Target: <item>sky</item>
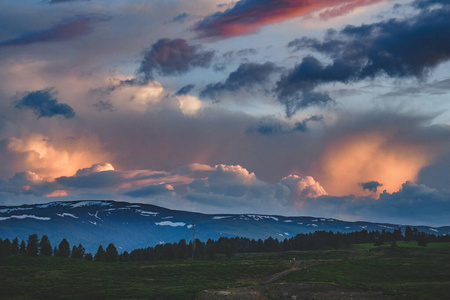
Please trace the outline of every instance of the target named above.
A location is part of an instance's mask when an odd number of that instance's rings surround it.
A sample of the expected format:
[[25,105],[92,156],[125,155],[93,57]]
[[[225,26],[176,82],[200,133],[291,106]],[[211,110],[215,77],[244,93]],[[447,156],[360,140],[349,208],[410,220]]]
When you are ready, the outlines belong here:
[[450,5],[449,0],[229,0],[1,0],[0,6],[0,205],[17,205],[59,201],[100,199],[153,204],[168,208],[214,214],[225,213],[249,213],[327,217],[353,221],[359,220],[433,226],[450,225]]

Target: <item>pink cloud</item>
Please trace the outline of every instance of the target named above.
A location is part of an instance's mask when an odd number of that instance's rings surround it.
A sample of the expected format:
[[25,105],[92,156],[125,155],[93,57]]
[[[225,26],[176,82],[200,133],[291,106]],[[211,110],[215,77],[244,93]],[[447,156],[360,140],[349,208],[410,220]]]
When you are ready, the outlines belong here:
[[205,18],[196,25],[195,30],[203,37],[220,37],[225,38],[234,36],[254,33],[258,31],[260,27],[270,24],[284,21],[293,18],[307,15],[324,10],[320,15],[321,18],[327,18],[339,16],[348,13],[356,8],[381,2],[387,0],[318,0],[314,1],[300,0],[241,0],[233,7],[223,12],[218,12]]

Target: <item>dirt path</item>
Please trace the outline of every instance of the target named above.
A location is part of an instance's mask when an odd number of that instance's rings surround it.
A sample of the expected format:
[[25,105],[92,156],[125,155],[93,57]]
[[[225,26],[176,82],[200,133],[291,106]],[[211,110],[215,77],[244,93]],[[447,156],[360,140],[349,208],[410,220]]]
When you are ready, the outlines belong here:
[[269,283],[280,279],[285,277],[288,274],[294,271],[296,271],[306,267],[307,266],[302,266],[300,262],[295,262],[290,269],[274,274],[270,277],[266,279],[263,283]]
[[205,290],[198,296],[197,300],[257,300],[280,299],[287,299],[308,300],[313,299],[336,300],[346,300],[350,299],[369,300],[392,300],[393,297],[384,295],[378,292],[341,287],[337,285],[328,283],[277,283],[267,284],[283,278],[290,273],[301,269],[305,269],[311,266],[319,264],[324,262],[316,262],[312,264],[294,262],[291,267],[287,270],[274,274],[260,283],[260,285],[247,287],[233,288],[222,290]]

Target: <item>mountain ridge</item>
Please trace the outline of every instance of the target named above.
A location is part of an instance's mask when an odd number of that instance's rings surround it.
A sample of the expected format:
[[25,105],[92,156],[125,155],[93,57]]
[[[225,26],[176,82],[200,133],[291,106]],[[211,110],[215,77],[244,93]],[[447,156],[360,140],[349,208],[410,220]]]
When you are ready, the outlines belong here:
[[173,210],[150,204],[137,203],[109,200],[80,200],[76,201],[58,201],[39,204],[26,204],[18,206],[0,206],[0,238],[11,238],[17,237],[25,241],[29,234],[47,235],[50,239],[53,246],[58,245],[62,238],[66,238],[72,245],[82,244],[88,252],[95,252],[99,245],[106,246],[110,243],[114,243],[119,251],[130,251],[137,248],[143,248],[163,243],[176,242],[182,239],[189,241],[193,238],[192,223],[195,222],[195,237],[204,240],[238,236],[253,239],[265,239],[270,236],[280,239],[290,238],[300,233],[308,233],[321,230],[345,233],[364,229],[368,231],[380,230],[392,231],[399,228],[404,232],[405,228],[409,226],[427,233],[439,235],[450,234],[450,226],[433,227],[359,221],[352,222],[329,218],[305,216],[289,216],[258,214],[207,214],[177,210]]

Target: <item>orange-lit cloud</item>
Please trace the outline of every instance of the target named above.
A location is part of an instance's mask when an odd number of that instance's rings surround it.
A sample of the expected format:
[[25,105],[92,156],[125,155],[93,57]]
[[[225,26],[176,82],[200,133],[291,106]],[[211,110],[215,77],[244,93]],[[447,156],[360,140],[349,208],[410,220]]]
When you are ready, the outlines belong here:
[[329,145],[323,155],[321,161],[321,167],[319,179],[325,188],[331,195],[340,196],[352,194],[360,196],[369,194],[371,191],[364,191],[359,183],[363,182],[376,181],[383,184],[378,193],[384,190],[390,193],[398,191],[404,182],[409,181],[415,181],[420,170],[429,163],[432,157],[430,152],[426,147],[397,141],[393,137],[381,132],[365,132],[342,138]]
[[292,204],[297,208],[301,208],[305,199],[309,198],[315,198],[320,196],[327,195],[327,193],[323,187],[311,176],[300,177],[300,176],[292,174],[288,176],[283,178],[279,183],[288,187],[290,191],[289,197]]
[[12,153],[17,155],[15,161],[16,171],[30,171],[37,174],[45,180],[50,181],[58,177],[66,175],[73,175],[79,168],[88,167],[99,161],[105,161],[110,155],[102,151],[99,143],[95,138],[85,137],[78,139],[67,139],[59,143],[53,142],[48,138],[39,134],[34,134],[27,137],[19,138],[12,137],[8,139],[7,149]]
[[57,190],[55,191],[54,191],[46,195],[46,197],[63,197],[68,195],[68,193],[66,191],[62,190]]
[[246,34],[255,33],[262,26],[287,20],[293,18],[307,15],[324,10],[320,15],[322,18],[326,18],[338,16],[348,13],[356,8],[384,1],[387,0],[317,0],[313,1],[301,0],[267,0],[263,1],[249,0],[241,0],[233,7],[223,12],[219,12],[209,16],[198,23],[195,29],[204,37],[229,37]]

